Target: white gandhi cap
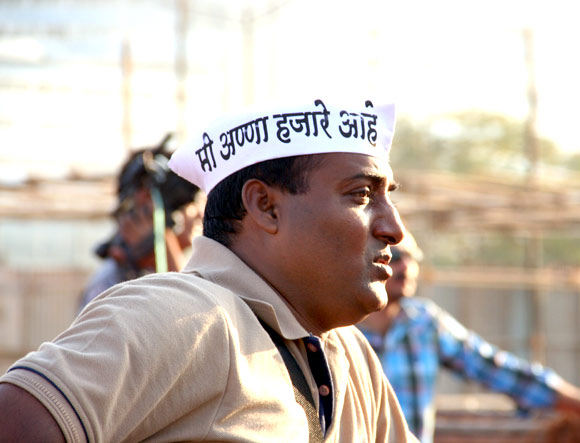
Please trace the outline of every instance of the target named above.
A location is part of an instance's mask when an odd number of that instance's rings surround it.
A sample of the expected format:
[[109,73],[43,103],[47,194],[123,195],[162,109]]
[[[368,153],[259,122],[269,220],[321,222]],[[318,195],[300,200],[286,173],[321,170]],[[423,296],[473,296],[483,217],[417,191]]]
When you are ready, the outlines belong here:
[[272,159],[302,155],[338,152],[359,153],[387,160],[394,132],[395,120],[395,108],[393,103],[376,106],[369,100],[359,104],[342,106],[318,99],[301,105],[249,112],[225,117],[214,122],[205,130],[176,150],[169,161],[169,167],[178,175],[198,186],[207,194],[224,178],[250,165]]

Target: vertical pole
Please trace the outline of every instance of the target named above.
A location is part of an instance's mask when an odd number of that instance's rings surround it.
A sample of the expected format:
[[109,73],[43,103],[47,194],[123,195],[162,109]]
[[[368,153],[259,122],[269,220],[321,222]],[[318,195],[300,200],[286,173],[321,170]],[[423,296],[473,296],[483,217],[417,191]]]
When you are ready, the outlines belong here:
[[[534,35],[532,29],[524,29],[523,33],[526,69],[528,77],[527,89],[528,113],[525,124],[524,143],[524,148],[528,163],[527,183],[530,188],[528,192],[533,195],[539,179],[539,171],[540,153],[537,135],[537,110],[538,104],[535,77],[534,48]],[[539,285],[538,279],[536,278],[531,289],[532,303],[532,325],[531,344],[532,356],[534,360],[545,362],[546,356],[546,327],[545,323],[546,307],[545,293]],[[538,276],[543,260],[543,232],[538,228],[531,231],[527,240],[526,249],[525,265],[533,275]]]
[[132,94],[131,86],[132,80],[133,66],[130,48],[130,44],[128,39],[124,38],[122,42],[121,51],[121,60],[122,82],[121,92],[122,96],[122,135],[124,147],[128,152],[132,144],[132,127],[131,116]]
[[251,104],[254,98],[254,32],[255,18],[251,6],[248,6],[242,13],[242,25],[243,57],[243,79],[244,91],[243,100],[246,105]]
[[526,119],[524,140],[525,146],[525,151],[528,162],[528,179],[530,183],[535,183],[538,177],[539,171],[538,167],[540,158],[539,145],[537,138],[537,110],[538,106],[537,91],[535,75],[534,46],[534,34],[532,29],[524,29],[523,32],[525,57],[525,61],[528,79],[527,86],[528,114]]
[[177,124],[176,133],[178,142],[182,143],[186,135],[187,80],[188,73],[187,52],[187,45],[188,23],[189,17],[188,0],[176,0],[176,25],[175,58],[176,94],[175,96],[177,111]]

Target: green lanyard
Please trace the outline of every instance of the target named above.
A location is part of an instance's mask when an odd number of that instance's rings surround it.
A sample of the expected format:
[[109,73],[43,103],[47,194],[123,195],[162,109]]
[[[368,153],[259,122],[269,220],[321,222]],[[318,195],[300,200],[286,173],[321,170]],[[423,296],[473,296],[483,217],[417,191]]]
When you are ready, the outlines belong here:
[[150,190],[153,204],[154,243],[154,247],[156,268],[156,272],[167,272],[168,270],[166,245],[165,240],[165,213],[163,201],[160,191],[157,187],[153,186]]

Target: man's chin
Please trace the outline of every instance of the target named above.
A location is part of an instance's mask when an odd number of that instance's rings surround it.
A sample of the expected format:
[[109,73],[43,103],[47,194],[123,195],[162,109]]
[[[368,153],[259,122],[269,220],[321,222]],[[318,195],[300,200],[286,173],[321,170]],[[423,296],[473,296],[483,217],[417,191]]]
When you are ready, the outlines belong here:
[[380,289],[376,291],[375,292],[375,298],[374,303],[371,307],[370,305],[369,313],[380,311],[385,308],[389,300],[387,293],[384,289]]

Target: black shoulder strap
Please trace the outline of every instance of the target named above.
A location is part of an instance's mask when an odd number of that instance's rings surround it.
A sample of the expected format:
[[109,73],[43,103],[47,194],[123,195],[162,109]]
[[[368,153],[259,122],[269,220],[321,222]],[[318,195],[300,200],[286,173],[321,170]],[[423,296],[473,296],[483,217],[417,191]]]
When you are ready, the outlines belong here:
[[309,429],[309,443],[322,443],[324,439],[318,415],[311,392],[306,379],[303,373],[295,359],[289,351],[282,338],[276,331],[260,320],[263,327],[268,333],[281,355],[286,366],[293,384],[294,392],[297,403],[304,409],[308,421]]

